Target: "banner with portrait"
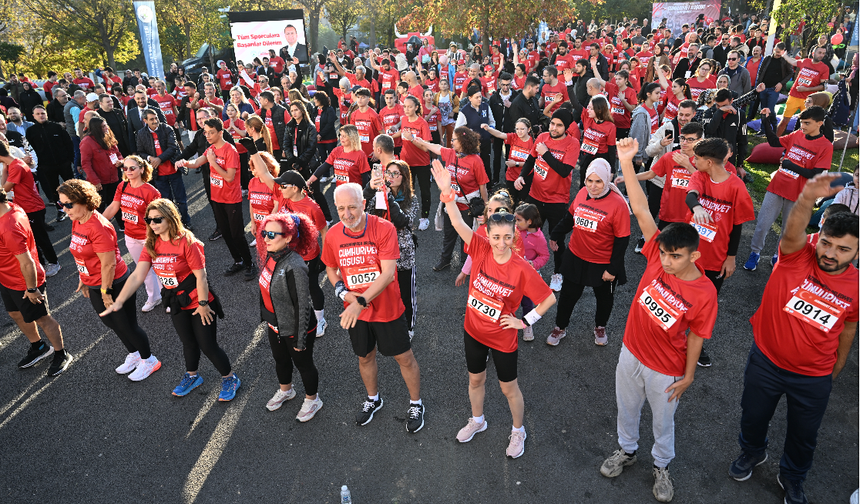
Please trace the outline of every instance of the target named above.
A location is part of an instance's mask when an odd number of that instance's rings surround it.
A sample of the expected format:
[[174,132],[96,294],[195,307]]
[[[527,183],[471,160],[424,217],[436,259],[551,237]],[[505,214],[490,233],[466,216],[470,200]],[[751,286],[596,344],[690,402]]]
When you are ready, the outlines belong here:
[[229,17],[234,49],[237,62],[251,63],[256,58],[270,57],[270,49],[284,59],[287,65],[298,63],[305,66],[308,62],[309,54],[304,21],[304,14],[302,10],[230,12]]
[[721,0],[700,0],[702,1],[684,2],[657,2],[653,3],[651,24],[653,29],[658,28],[664,18],[666,19],[666,26],[676,36],[681,33],[681,28],[683,24],[688,24],[692,26],[696,21],[700,14],[703,15],[706,25],[715,20],[719,20],[721,4]]

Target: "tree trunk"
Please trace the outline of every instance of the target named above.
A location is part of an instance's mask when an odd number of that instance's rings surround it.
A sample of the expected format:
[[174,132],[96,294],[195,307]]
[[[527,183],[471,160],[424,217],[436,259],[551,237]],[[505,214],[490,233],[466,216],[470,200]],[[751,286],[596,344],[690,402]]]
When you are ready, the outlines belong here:
[[[482,23],[481,32],[482,54],[486,56],[487,55],[491,54],[490,49],[489,17],[489,11],[485,11],[485,16]],[[478,62],[483,68],[483,61]]]
[[370,21],[369,44],[371,48],[375,47],[376,43],[376,33],[375,29],[376,17],[374,12],[371,15]]
[[309,10],[309,24],[307,44],[309,53],[318,52],[318,39],[320,15],[321,5],[314,8],[316,9]]
[[186,42],[185,46],[185,56],[179,61],[189,58],[192,53],[191,40],[191,28],[192,30],[191,24],[187,19],[183,19],[183,30],[184,28]]

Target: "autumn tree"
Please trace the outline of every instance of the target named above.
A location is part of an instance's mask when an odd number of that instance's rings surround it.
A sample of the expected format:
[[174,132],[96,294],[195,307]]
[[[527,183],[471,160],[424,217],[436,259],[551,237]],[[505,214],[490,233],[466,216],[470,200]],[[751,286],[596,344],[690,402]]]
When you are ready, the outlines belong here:
[[328,0],[324,7],[324,11],[326,18],[334,29],[338,32],[345,41],[347,41],[347,33],[349,29],[356,25],[361,15],[366,11],[364,4],[350,0]]
[[803,22],[803,28],[804,44],[804,55],[816,42],[819,35],[824,34],[830,34],[831,28],[828,24],[834,18],[841,20],[842,1],[837,0],[783,0],[778,7],[772,14],[773,20],[780,24],[785,23],[785,32],[794,34]]
[[328,0],[295,0],[307,10],[308,19],[307,42],[309,54],[319,51],[318,43],[319,33],[319,26],[320,16],[324,6]]

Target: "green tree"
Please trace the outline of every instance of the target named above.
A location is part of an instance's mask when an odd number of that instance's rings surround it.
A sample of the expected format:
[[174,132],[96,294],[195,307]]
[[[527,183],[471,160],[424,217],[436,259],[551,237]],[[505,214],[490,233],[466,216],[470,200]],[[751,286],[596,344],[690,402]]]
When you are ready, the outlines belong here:
[[326,18],[334,29],[340,34],[344,41],[348,40],[347,36],[348,30],[356,25],[360,17],[365,11],[363,4],[350,0],[327,0],[324,7],[324,11]]
[[834,17],[838,19],[842,8],[842,2],[838,0],[783,0],[779,6],[772,14],[772,19],[780,24],[784,24],[784,30],[788,33],[795,33],[802,23],[804,23],[803,33],[804,41],[803,50],[804,54],[815,44],[819,35],[824,34],[830,34],[831,29],[828,25]]
[[[0,42],[0,62],[2,62],[10,65],[13,73],[20,57],[24,52],[24,47],[18,44],[5,42]],[[0,77],[4,78],[3,67],[0,65]]]
[[328,0],[295,0],[307,10],[308,21],[307,40],[309,53],[313,53],[319,51],[318,43],[320,15],[327,1]]

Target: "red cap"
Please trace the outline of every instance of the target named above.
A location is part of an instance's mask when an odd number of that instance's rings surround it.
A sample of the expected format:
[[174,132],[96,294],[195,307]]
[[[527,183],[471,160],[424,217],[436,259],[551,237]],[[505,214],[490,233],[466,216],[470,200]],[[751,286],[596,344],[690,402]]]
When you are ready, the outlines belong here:
[[488,65],[484,67],[484,71],[487,72],[492,72],[493,70],[493,69],[492,65]]
[[460,59],[459,61],[458,59],[458,65],[465,65],[465,61],[464,59]]

